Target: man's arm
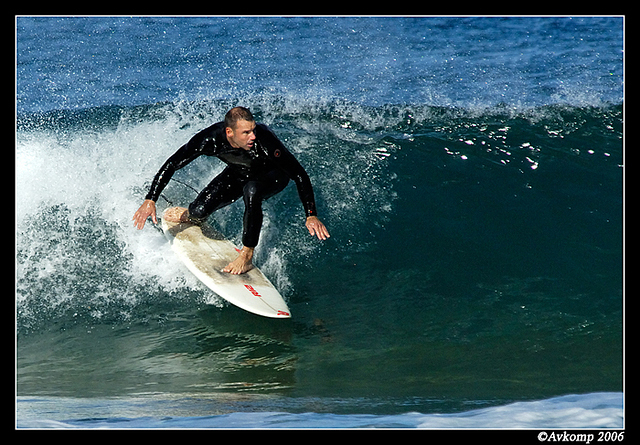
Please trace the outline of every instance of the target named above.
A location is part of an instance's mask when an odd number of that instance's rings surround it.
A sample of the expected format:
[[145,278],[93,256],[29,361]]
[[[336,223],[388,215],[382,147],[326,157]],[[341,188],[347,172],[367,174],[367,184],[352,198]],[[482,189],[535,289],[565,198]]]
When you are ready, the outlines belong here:
[[304,208],[306,217],[317,216],[317,213],[314,194],[311,182],[308,175],[305,170],[295,157],[266,125],[260,124],[261,131],[258,135],[259,140],[263,145],[272,161],[281,169],[295,182],[300,200]]
[[184,167],[202,154],[202,150],[206,142],[207,129],[199,133],[195,136],[186,144],[179,148],[163,165],[155,176],[149,191],[145,197],[145,201],[136,212],[133,217],[134,224],[139,230],[143,228],[148,217],[151,216],[153,223],[157,225],[156,208],[155,203],[175,172],[175,171]]
[[149,191],[145,197],[145,200],[157,201],[161,193],[169,182],[176,170],[180,169],[187,165],[200,155],[200,151],[195,149],[194,144],[190,142],[184,145],[173,155],[166,161],[155,176]]
[[266,125],[261,125],[262,129],[266,130],[260,136],[271,159],[295,182],[299,197],[305,209],[306,220],[305,224],[311,236],[317,236],[320,240],[324,240],[330,237],[328,230],[317,216],[317,212],[314,194],[310,179],[304,168],[275,135]]

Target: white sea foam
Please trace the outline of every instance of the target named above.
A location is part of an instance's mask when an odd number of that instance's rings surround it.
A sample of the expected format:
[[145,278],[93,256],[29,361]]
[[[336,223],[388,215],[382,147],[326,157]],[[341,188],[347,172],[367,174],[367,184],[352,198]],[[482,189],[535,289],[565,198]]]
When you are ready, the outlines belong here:
[[[189,136],[178,128],[180,118],[169,112],[162,119],[147,119],[134,123],[124,115],[115,127],[101,126],[98,131],[91,131],[90,121],[82,130],[66,129],[62,126],[18,132],[16,143],[16,223],[18,258],[17,295],[19,314],[25,315],[31,310],[28,296],[33,294],[34,277],[52,286],[44,302],[41,294],[36,304],[47,305],[51,309],[75,298],[92,301],[93,315],[102,306],[118,301],[134,306],[140,297],[140,286],[155,287],[169,293],[189,289],[203,292],[203,286],[188,273],[175,274],[181,267],[161,234],[152,228],[151,222],[141,232],[134,228],[131,218],[144,196],[144,184],[149,182],[161,164]],[[82,282],[76,278],[81,274],[87,274],[82,281],[94,283],[89,295],[81,290]],[[106,251],[104,243],[119,246],[114,252]],[[116,254],[119,261],[110,264]],[[212,298],[211,303],[220,304],[219,300]],[[51,244],[58,237],[60,242]]]
[[[96,400],[28,398],[23,397],[18,400],[18,427],[25,428],[254,428],[407,428],[434,429],[519,429],[624,428],[623,393],[591,393],[579,395],[569,395],[537,401],[520,402],[458,413],[444,414],[427,414],[415,412],[393,415],[376,415],[366,414],[344,415],[327,413],[249,412],[233,412],[215,415],[186,417],[174,415],[163,406],[162,416],[153,411],[154,401],[140,398],[103,401]],[[73,413],[85,419],[97,416],[97,420],[78,420],[47,417],[46,413],[59,412],[62,405],[64,413]],[[120,417],[112,419],[97,415],[95,410],[99,408],[103,410],[106,404],[111,411],[121,413]],[[180,413],[188,408],[173,401],[172,406]]]

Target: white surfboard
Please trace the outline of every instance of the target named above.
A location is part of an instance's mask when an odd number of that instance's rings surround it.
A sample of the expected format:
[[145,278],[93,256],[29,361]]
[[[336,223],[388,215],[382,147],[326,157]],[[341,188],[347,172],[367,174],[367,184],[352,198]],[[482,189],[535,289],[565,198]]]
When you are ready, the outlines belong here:
[[190,271],[204,284],[219,296],[231,303],[245,310],[262,316],[274,318],[290,318],[290,310],[279,292],[257,267],[243,274],[233,275],[222,271],[230,262],[237,258],[238,252],[234,245],[211,227],[205,224],[201,226],[190,223],[178,223],[167,221],[163,216],[162,221],[163,232],[170,242],[173,250]]

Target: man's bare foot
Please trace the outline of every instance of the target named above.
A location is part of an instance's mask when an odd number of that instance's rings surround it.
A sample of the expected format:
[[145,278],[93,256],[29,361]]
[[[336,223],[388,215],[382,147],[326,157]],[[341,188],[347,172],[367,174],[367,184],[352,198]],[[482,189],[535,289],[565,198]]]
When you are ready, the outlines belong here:
[[254,248],[244,247],[239,254],[238,258],[227,265],[222,271],[225,272],[236,275],[248,272],[250,270],[254,267],[252,263]]
[[172,222],[189,222],[188,213],[188,209],[181,207],[172,207],[165,210],[164,215],[165,220]]

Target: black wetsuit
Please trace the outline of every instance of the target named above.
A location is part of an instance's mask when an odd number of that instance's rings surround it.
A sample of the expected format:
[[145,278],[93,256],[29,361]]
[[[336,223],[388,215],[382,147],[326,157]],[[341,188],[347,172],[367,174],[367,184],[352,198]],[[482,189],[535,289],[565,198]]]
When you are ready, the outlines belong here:
[[256,138],[251,151],[232,147],[227,140],[224,122],[219,122],[199,132],[186,144],[167,160],[156,175],[145,199],[156,201],[176,170],[181,169],[201,155],[215,156],[227,164],[226,168],[208,184],[189,206],[189,218],[194,221],[203,221],[213,212],[234,202],[244,196],[245,207],[243,231],[243,245],[247,247],[255,247],[258,242],[262,221],[262,201],[269,198],[283,190],[291,178],[295,183],[307,217],[317,215],[312,185],[305,170],[268,127],[263,124],[256,124],[255,132]]

